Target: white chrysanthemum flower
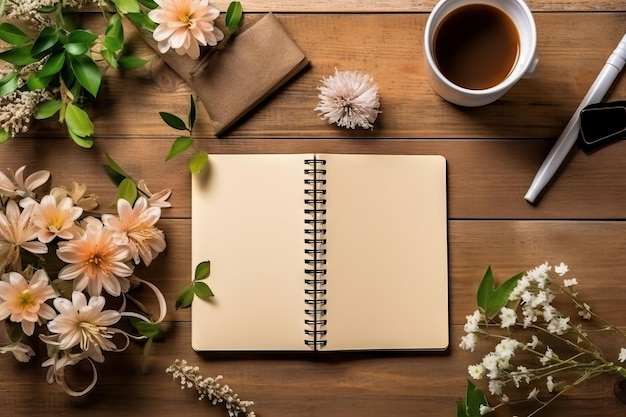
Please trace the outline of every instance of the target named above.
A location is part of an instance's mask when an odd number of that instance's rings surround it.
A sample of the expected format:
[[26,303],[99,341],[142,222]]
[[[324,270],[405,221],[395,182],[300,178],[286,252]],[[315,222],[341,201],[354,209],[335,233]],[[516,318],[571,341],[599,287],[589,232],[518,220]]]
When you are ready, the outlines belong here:
[[113,310],[103,310],[105,303],[105,298],[101,296],[90,297],[89,302],[83,293],[74,290],[71,301],[61,297],[54,299],[54,306],[59,311],[59,315],[48,323],[48,329],[52,332],[60,335],[58,341],[60,350],[70,349],[78,344],[83,351],[87,351],[93,346],[97,351],[104,350],[117,350],[116,345],[110,340],[114,334],[107,327],[118,322],[121,316],[120,312]]
[[460,348],[465,350],[469,350],[473,352],[475,348],[477,343],[477,338],[478,340],[476,333],[468,333],[468,334],[461,337],[461,342],[459,345]]
[[353,129],[358,126],[365,129],[371,129],[380,111],[378,87],[371,76],[353,71],[341,71],[335,70],[335,75],[323,78],[323,85],[318,88],[320,101],[318,105],[314,110],[319,112],[322,119],[327,119],[330,124],[334,123],[341,127]]
[[38,270],[33,275],[29,283],[20,273],[12,272],[3,275],[0,285],[0,321],[8,317],[12,322],[21,323],[22,331],[27,335],[33,335],[36,323],[41,324],[41,319],[49,320],[55,317],[57,313],[48,305],[44,302],[57,296],[50,284],[48,276],[44,270]]
[[115,231],[116,235],[121,242],[130,246],[132,259],[138,264],[141,260],[148,266],[156,256],[165,249],[166,245],[165,238],[163,232],[154,226],[160,218],[161,210],[159,207],[149,207],[147,198],[139,197],[132,208],[128,201],[124,199],[118,199],[117,208],[119,217],[111,215],[103,215],[102,218],[105,225]]
[[199,45],[207,45],[214,46],[225,37],[223,32],[214,25],[214,21],[220,14],[219,10],[206,0],[154,0],[159,6],[149,12],[148,17],[158,25],[153,33],[153,37],[158,43],[160,53],[166,53],[170,48],[175,50],[180,55],[188,55],[193,58],[198,58],[200,54]]

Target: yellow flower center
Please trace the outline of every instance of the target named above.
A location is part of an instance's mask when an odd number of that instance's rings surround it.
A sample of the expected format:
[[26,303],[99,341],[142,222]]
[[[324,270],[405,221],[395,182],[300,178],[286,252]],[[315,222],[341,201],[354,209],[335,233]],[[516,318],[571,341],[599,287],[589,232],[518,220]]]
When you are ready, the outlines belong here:
[[22,311],[27,309],[35,305],[34,298],[32,294],[31,294],[29,290],[24,290],[18,298],[17,301],[18,306]]

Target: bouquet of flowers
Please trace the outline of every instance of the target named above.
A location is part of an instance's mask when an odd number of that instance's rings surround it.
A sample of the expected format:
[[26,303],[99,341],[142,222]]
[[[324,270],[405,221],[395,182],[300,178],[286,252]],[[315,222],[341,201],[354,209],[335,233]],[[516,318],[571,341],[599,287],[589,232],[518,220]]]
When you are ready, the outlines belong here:
[[[59,383],[70,395],[77,396],[89,392],[97,382],[96,362],[104,362],[104,352],[121,352],[128,347],[131,339],[149,340],[160,335],[159,324],[166,315],[165,299],[155,285],[134,275],[134,268],[141,263],[148,265],[166,248],[165,235],[156,225],[161,215],[161,208],[168,207],[169,189],[152,194],[143,181],[136,183],[110,160],[110,175],[121,180],[116,205],[117,213],[97,215],[93,211],[98,205],[95,195],[86,193],[86,187],[75,183],[69,188],[57,186],[44,193],[35,191],[48,183],[50,171],[42,170],[25,176],[25,165],[14,171],[0,174],[0,353],[12,353],[20,362],[28,362],[34,355],[38,340],[45,345],[48,357],[41,365],[48,368],[46,381]],[[88,361],[93,371],[93,380],[85,389],[73,390],[66,381],[65,369],[84,360]],[[160,311],[155,321],[130,294],[131,290],[143,284],[155,293]],[[127,308],[129,300],[138,307],[133,311]],[[130,320],[132,326],[122,326],[124,319]]]
[[[622,365],[626,360],[626,347],[618,348],[609,355],[605,354],[595,340],[594,335],[601,333],[613,333],[626,346],[626,332],[601,318],[579,296],[577,279],[564,276],[569,272],[568,266],[562,263],[554,267],[554,272],[561,282],[556,281],[550,265],[545,263],[527,272],[515,275],[497,287],[491,269],[487,270],[479,286],[477,294],[477,308],[473,314],[466,316],[465,333],[459,346],[463,349],[474,351],[480,339],[496,342],[494,349],[485,355],[479,363],[468,365],[468,372],[473,380],[488,380],[488,392],[498,400],[498,404],[490,405],[486,396],[472,381],[468,380],[465,400],[458,402],[457,417],[476,417],[490,413],[504,405],[525,402],[536,402],[537,407],[529,416],[534,415],[570,390],[590,379],[603,374],[612,374],[626,379],[626,369]],[[563,312],[568,305],[574,308],[574,319]],[[512,388],[521,390],[523,394],[513,394]]]
[[[66,125],[69,136],[80,146],[90,148],[93,143],[94,125],[85,109],[98,95],[106,68],[136,69],[149,61],[125,54],[125,39],[123,19],[128,19],[138,29],[152,34],[160,52],[164,53],[171,49],[182,55],[199,58],[201,46],[214,46],[224,38],[224,33],[213,24],[221,12],[206,0],[0,0],[0,122],[0,144],[15,135],[27,131],[32,119],[46,119],[55,116]],[[81,27],[76,13],[84,6],[99,8],[106,22],[104,33],[95,33],[92,29]],[[226,28],[235,31],[242,16],[241,2],[232,2],[226,14]]]

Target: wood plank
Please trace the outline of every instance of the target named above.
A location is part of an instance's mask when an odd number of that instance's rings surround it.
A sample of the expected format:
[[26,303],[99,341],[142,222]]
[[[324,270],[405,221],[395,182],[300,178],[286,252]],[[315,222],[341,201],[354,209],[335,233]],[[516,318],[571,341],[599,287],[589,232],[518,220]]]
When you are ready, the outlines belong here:
[[[263,139],[200,139],[197,143],[198,149],[204,149],[211,153],[303,153],[312,152],[343,153],[442,154],[448,159],[448,173],[449,217],[455,219],[625,219],[626,207],[623,203],[623,194],[626,189],[626,177],[619,170],[626,155],[626,143],[616,143],[587,156],[578,149],[573,150],[566,164],[536,206],[529,205],[523,197],[543,159],[552,145],[553,140],[503,140],[497,139],[473,140],[446,140],[350,139]],[[87,184],[89,191],[99,195],[102,211],[110,211],[109,203],[113,201],[115,190],[102,168],[106,152],[136,179],[145,179],[153,192],[166,188],[172,189],[171,209],[163,210],[163,216],[170,218],[190,217],[190,176],[187,169],[188,154],[181,155],[165,164],[164,160],[173,141],[173,137],[152,139],[103,137],[97,138],[93,149],[87,150],[78,147],[66,138],[16,139],[3,144],[0,154],[0,169],[11,168],[15,169],[24,164],[28,165],[28,172],[38,169],[52,170],[54,185],[70,186],[73,180]]]
[[[243,3],[244,11],[251,12],[352,12],[360,13],[365,12],[429,12],[436,4],[438,0],[383,0],[375,2],[358,0],[343,0],[339,2],[331,0],[321,0],[313,2],[305,0],[247,0]],[[592,1],[578,0],[528,0],[527,5],[534,11],[623,11],[623,3],[618,0],[596,0]],[[221,10],[226,10],[231,0],[216,0],[212,2]]]
[[[422,49],[422,35],[426,14],[280,14],[279,20],[312,62],[308,68],[258,107],[226,134],[223,138],[254,137],[429,138],[557,138],[624,32],[626,12],[607,13],[537,13],[539,67],[535,78],[521,81],[498,102],[479,108],[460,108],[445,102],[430,87],[423,66]],[[183,116],[187,114],[190,91],[182,81],[159,60],[155,60],[147,67],[137,71],[123,72],[107,71],[102,92],[96,105],[91,109],[98,137],[173,137],[179,133],[164,124],[157,113],[161,110]],[[366,72],[379,83],[382,113],[372,130],[345,130],[320,120],[314,109],[318,102],[318,89],[322,79],[333,74],[336,69]],[[30,136],[58,136],[66,133],[53,121],[49,121],[30,131]],[[194,136],[209,137],[213,135],[205,112],[201,109]],[[626,97],[626,78],[620,77],[605,99],[615,100]],[[137,55],[146,57],[155,56],[142,40],[136,39],[134,45]]]
[[[178,357],[200,367],[202,376],[224,375],[225,380],[241,398],[255,401],[254,411],[260,416],[321,416],[336,417],[350,415],[373,417],[390,414],[398,417],[454,415],[455,401],[463,395],[467,365],[481,360],[478,355],[456,349],[447,355],[359,353],[333,354],[286,354],[260,355],[236,353],[220,354],[196,354],[185,342],[189,337],[189,323],[179,323],[174,337],[153,347],[148,374],[141,374],[142,348],[134,343],[126,353],[108,355],[104,364],[99,365],[100,385],[89,395],[82,398],[69,398],[56,386],[48,386],[36,364],[17,364],[9,357],[0,357],[3,371],[0,375],[3,405],[15,415],[39,415],[43,409],[49,415],[104,417],[115,414],[167,416],[183,414],[190,417],[226,415],[224,410],[214,409],[205,401],[199,402],[194,390],[180,390],[179,383],[164,373],[164,369]],[[624,406],[614,400],[612,392],[614,377],[599,377],[558,401],[541,415],[552,416],[585,416],[588,409],[601,410],[603,417],[623,416]],[[529,407],[516,407],[495,416],[522,414]],[[453,326],[452,333],[457,340],[462,334],[462,326]],[[30,399],[36,396],[37,401],[25,401],[26,394]]]

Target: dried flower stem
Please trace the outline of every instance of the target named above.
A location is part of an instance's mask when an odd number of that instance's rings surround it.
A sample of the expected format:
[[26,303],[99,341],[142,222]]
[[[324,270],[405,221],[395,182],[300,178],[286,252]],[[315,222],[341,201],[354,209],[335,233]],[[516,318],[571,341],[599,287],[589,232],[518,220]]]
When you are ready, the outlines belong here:
[[172,374],[174,379],[180,378],[181,389],[188,388],[195,388],[199,395],[199,400],[206,398],[214,404],[223,403],[230,417],[234,417],[238,416],[240,412],[245,413],[247,417],[255,417],[254,411],[248,411],[248,408],[254,405],[254,401],[249,401],[241,400],[238,395],[227,385],[222,385],[218,382],[223,378],[220,374],[214,378],[212,377],[203,378],[199,373],[199,367],[188,365],[187,361],[178,359],[165,371]]

